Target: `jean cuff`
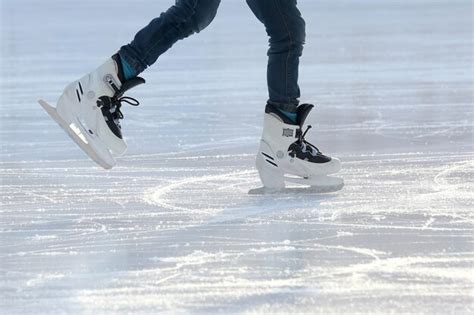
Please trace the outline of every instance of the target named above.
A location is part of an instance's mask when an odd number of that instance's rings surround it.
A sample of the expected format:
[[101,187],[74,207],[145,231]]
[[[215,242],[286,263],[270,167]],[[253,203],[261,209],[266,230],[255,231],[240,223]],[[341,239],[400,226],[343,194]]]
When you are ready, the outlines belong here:
[[132,69],[135,73],[137,75],[138,75],[144,71],[147,67],[147,65],[136,58],[134,56],[132,48],[127,45],[128,46],[123,46],[119,51],[118,53],[122,59],[126,61],[126,62]]
[[291,112],[295,112],[297,111],[297,107],[299,103],[297,100],[296,103],[285,103],[268,100],[268,102],[266,103],[273,105],[279,109],[284,111]]

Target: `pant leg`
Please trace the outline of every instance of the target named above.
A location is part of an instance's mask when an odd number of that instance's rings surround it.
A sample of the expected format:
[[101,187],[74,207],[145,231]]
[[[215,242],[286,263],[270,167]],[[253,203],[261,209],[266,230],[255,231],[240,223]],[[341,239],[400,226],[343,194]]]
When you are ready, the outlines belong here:
[[305,37],[305,23],[298,8],[296,0],[247,0],[247,3],[255,15],[264,25],[269,38],[269,42],[267,76],[267,81],[269,93],[269,102],[286,111],[296,111],[296,107],[299,103],[300,91],[298,84],[298,79],[299,59],[302,54]]
[[173,44],[179,40],[187,37],[204,29],[211,23],[215,16],[221,0],[176,0],[175,4],[157,18],[153,19],[148,25],[138,32],[131,43],[122,47],[119,51],[120,56],[131,66],[137,75],[156,62],[159,56],[168,50]]

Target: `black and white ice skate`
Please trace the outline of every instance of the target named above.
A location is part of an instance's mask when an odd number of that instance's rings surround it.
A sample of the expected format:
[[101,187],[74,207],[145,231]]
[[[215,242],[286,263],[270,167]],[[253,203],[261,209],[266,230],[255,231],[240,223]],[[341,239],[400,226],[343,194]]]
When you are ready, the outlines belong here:
[[115,61],[111,58],[101,66],[93,72],[68,85],[59,99],[56,108],[42,100],[38,101],[44,109],[91,159],[104,168],[109,169],[116,165],[115,157],[122,155],[126,150],[127,146],[123,138],[120,123],[123,115],[120,109],[123,102],[136,106],[140,103],[134,99],[122,96],[125,92],[134,87],[145,82],[142,78],[136,78],[122,83],[118,76],[118,69]]
[[297,107],[297,118],[295,122],[290,119],[277,108],[269,104],[265,108],[264,126],[262,138],[256,160],[256,165],[263,187],[249,191],[250,194],[273,193],[288,191],[294,191],[294,188],[286,188],[286,182],[307,187],[301,191],[310,192],[330,192],[342,189],[344,183],[342,178],[329,176],[340,171],[341,165],[339,160],[325,155],[314,145],[305,139],[307,132],[311,129],[309,125],[303,133],[303,127],[308,114],[314,106],[310,104],[303,104]]

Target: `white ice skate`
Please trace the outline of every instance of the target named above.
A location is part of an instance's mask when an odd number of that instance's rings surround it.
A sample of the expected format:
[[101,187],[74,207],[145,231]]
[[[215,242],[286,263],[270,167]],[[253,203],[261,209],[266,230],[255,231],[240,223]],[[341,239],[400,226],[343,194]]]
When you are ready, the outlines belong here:
[[316,147],[305,140],[306,134],[311,127],[307,127],[306,131],[302,132],[303,125],[309,113],[314,106],[310,104],[303,104],[297,107],[297,119],[296,124],[274,106],[268,104],[265,111],[263,134],[256,160],[256,166],[264,187],[248,191],[252,194],[273,193],[295,190],[286,188],[285,182],[302,185],[310,187],[300,190],[306,192],[328,192],[342,189],[344,183],[342,178],[326,176],[339,172],[341,168],[340,161],[336,158],[332,158],[322,154]]
[[120,69],[118,63],[112,58],[93,72],[67,86],[58,101],[56,109],[41,99],[40,104],[46,111],[66,132],[90,158],[105,169],[109,169],[116,165],[115,157],[123,154],[127,146],[122,136],[120,122],[123,117],[120,107],[123,102],[135,106],[140,105],[138,101],[132,98],[122,96],[126,91],[140,84],[145,83],[144,79],[138,77],[122,83],[118,75]]

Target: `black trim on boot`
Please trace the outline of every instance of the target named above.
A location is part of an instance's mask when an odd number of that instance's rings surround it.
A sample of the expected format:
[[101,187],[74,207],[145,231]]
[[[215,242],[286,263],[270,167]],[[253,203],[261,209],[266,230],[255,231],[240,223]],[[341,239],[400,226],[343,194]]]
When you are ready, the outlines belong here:
[[118,68],[117,75],[122,84],[126,81],[125,78],[123,67],[120,55],[117,53],[113,55],[112,58],[115,62]]
[[310,104],[302,104],[297,107],[297,123],[301,126],[299,127],[303,127],[305,121],[310,112],[314,107],[314,105]]

